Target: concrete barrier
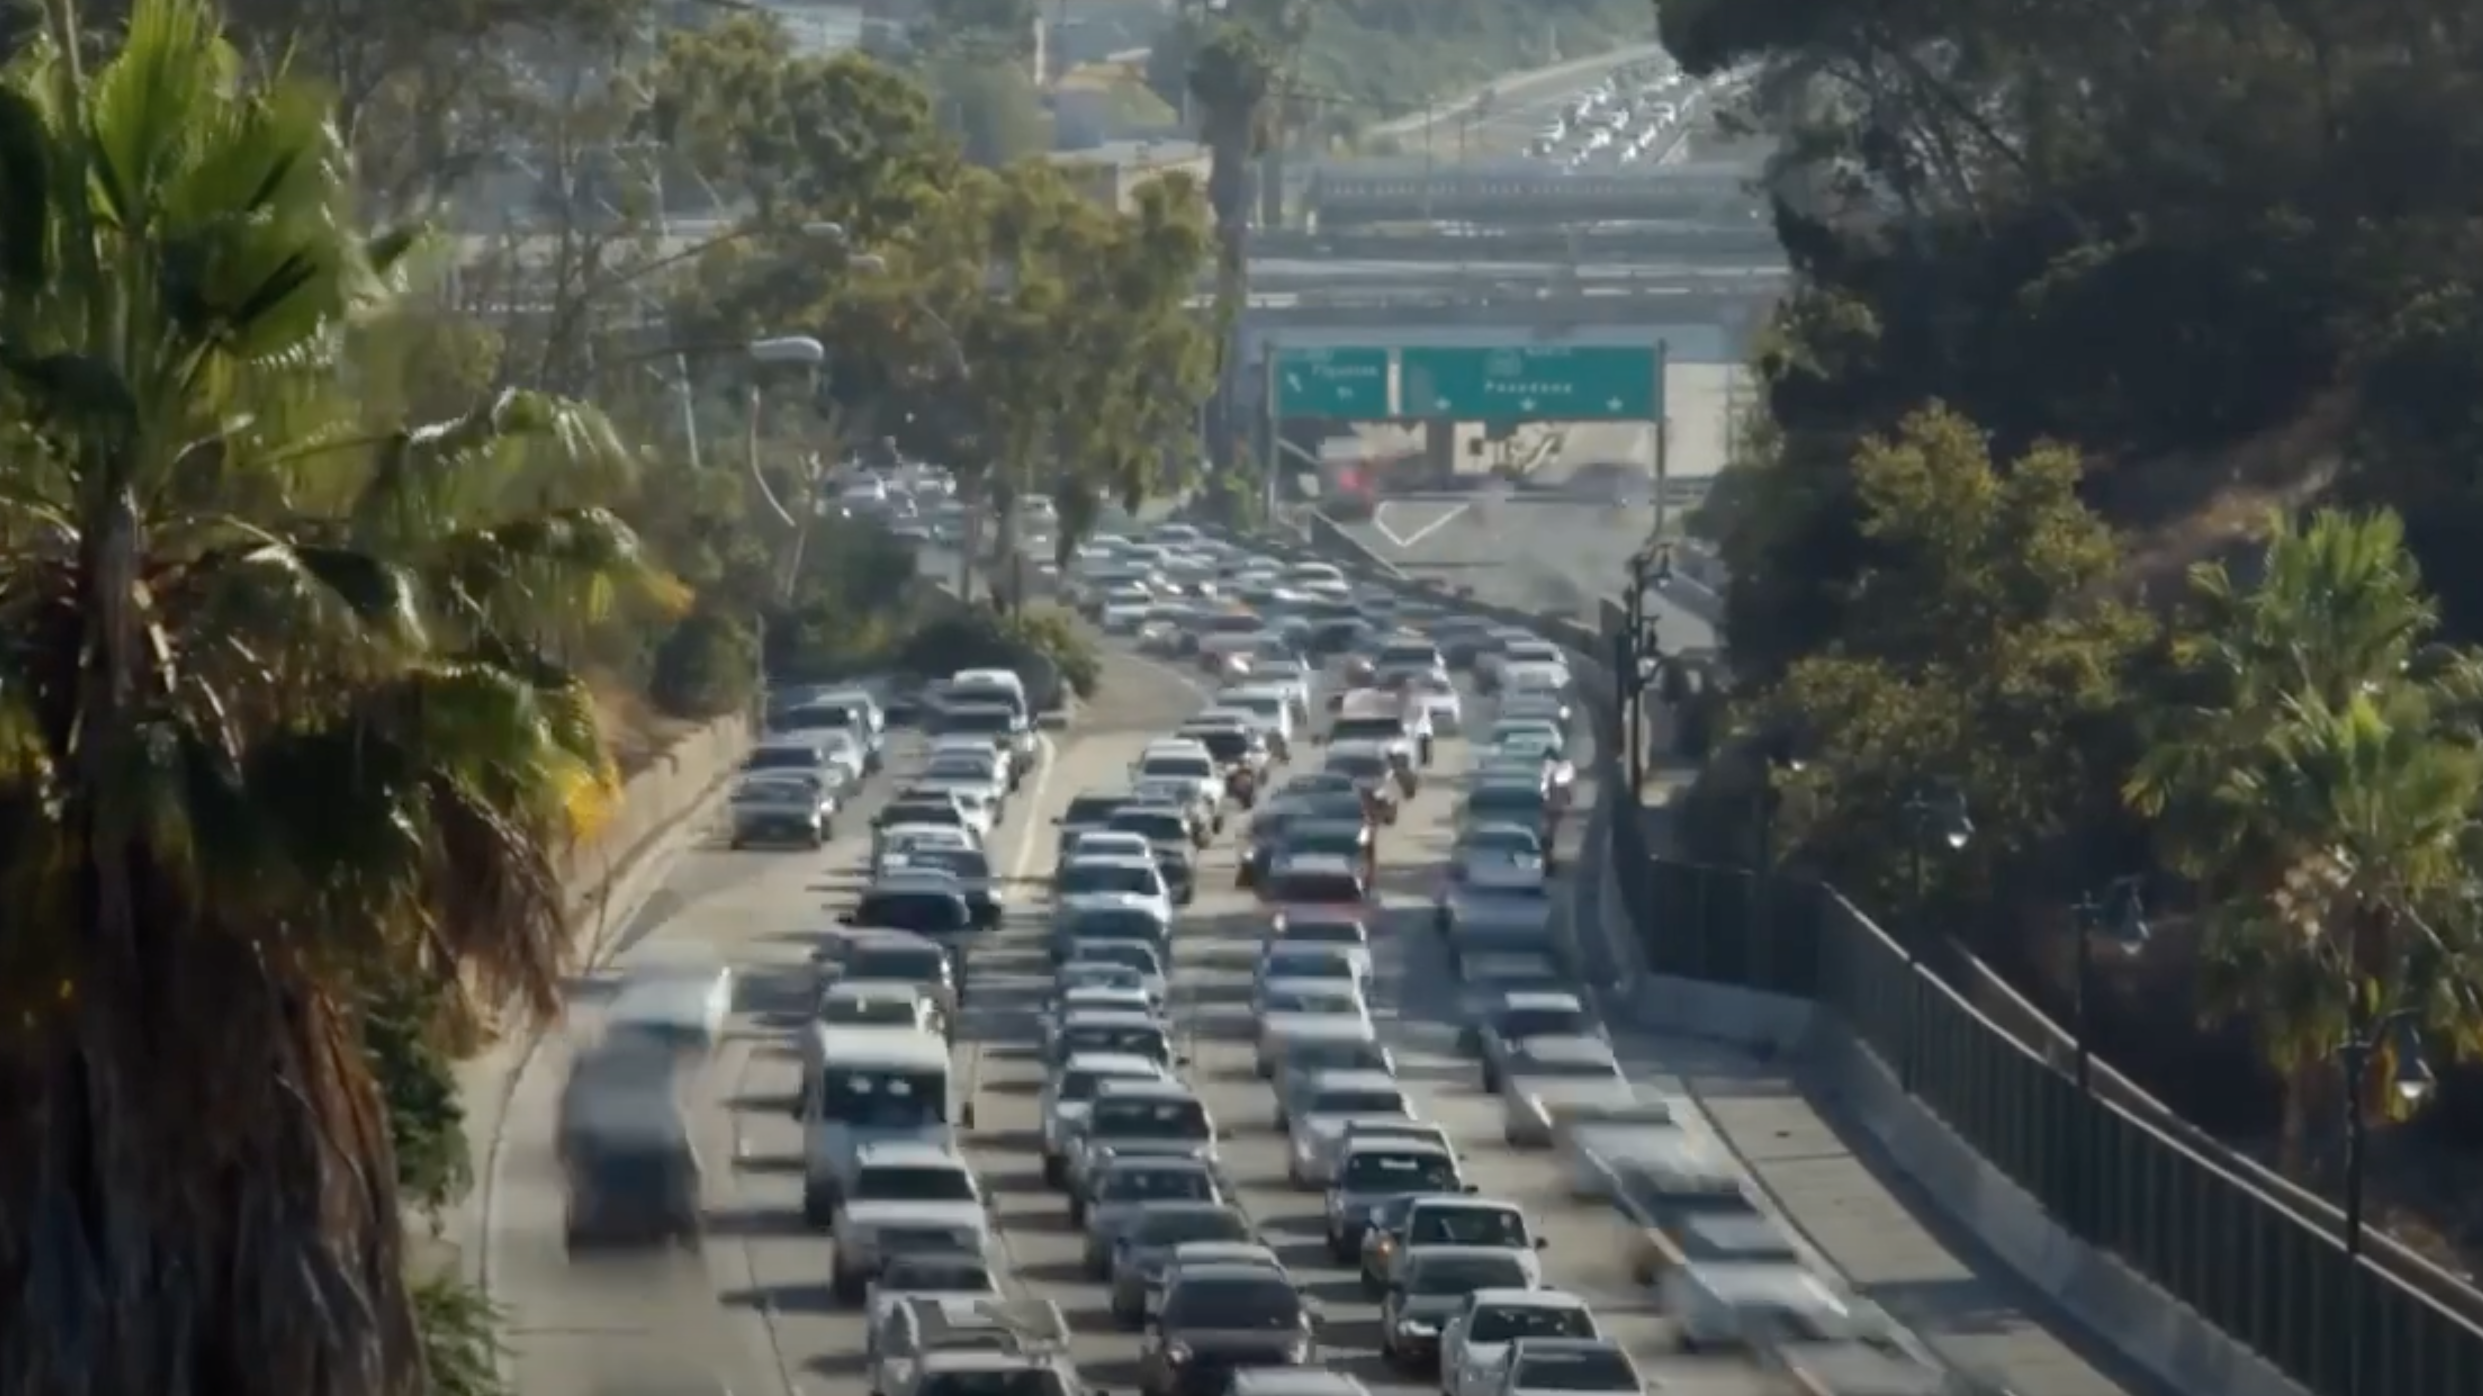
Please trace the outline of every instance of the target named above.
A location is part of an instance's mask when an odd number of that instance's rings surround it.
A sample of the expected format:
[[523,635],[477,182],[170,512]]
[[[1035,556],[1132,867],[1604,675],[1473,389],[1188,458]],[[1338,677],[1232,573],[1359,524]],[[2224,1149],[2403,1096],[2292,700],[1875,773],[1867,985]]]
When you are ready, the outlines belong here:
[[620,919],[624,908],[604,905],[610,890],[684,821],[705,811],[739,767],[752,742],[750,720],[735,715],[697,728],[680,737],[624,784],[611,820],[592,843],[573,849],[567,860],[568,905],[583,934],[591,914],[601,911],[605,921]]
[[2303,1396],[2306,1389],[2110,1255],[2083,1243],[2057,1224],[2045,1209],[1902,1089],[1890,1068],[1860,1043],[1840,1019],[1804,1000],[1646,972],[1610,858],[1600,865],[1602,934],[1626,981],[1621,1001],[1635,1005],[1634,1023],[1643,1030],[1719,1042],[1788,1060],[1808,1094],[1866,1133],[1950,1220],[1969,1231],[2010,1269],[2049,1295],[2087,1332],[2173,1389],[2231,1396]]

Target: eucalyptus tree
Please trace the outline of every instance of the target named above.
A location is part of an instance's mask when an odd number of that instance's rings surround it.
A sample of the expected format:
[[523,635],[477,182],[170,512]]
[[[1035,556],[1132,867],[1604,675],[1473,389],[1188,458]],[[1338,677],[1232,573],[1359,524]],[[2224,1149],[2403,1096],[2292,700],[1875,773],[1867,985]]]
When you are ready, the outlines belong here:
[[453,422],[411,423],[379,413],[359,348],[386,329],[414,237],[357,230],[350,169],[324,88],[283,71],[248,78],[204,0],[139,0],[118,47],[89,71],[73,0],[49,0],[43,44],[0,84],[0,698],[0,866],[12,911],[0,940],[0,1165],[0,1245],[0,1388],[27,1396],[74,1393],[359,1396],[421,1389],[387,1122],[352,1023],[370,985],[413,976],[476,1008],[551,1012],[570,943],[561,880],[566,849],[604,807],[612,782],[583,686],[546,658],[547,641],[629,589],[660,590],[628,534],[587,494],[621,465],[607,428],[576,405],[516,394],[487,399]]

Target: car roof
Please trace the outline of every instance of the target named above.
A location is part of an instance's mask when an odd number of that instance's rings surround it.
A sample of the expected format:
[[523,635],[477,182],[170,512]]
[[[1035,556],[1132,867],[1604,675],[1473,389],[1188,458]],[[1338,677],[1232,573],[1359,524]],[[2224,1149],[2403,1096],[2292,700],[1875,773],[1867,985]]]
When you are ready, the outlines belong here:
[[1586,1061],[1617,1064],[1617,1056],[1610,1044],[1599,1037],[1562,1035],[1526,1038],[1516,1048],[1519,1058],[1542,1061]]
[[1578,994],[1564,991],[1536,990],[1519,990],[1504,994],[1501,1006],[1506,1010],[1565,1010],[1584,1011],[1584,1001]]
[[919,1140],[881,1140],[862,1142],[856,1146],[855,1160],[861,1165],[920,1166],[948,1166],[965,1170],[968,1166],[962,1156],[948,1144]]
[[1402,1094],[1402,1089],[1398,1080],[1388,1072],[1372,1069],[1333,1069],[1320,1071],[1311,1076],[1308,1084],[1311,1091],[1384,1091]]
[[1157,1078],[1166,1074],[1161,1064],[1148,1057],[1132,1053],[1080,1051],[1069,1055],[1062,1065],[1062,1072],[1083,1071],[1107,1074],[1119,1073],[1130,1077]]
[[1235,1393],[1246,1393],[1250,1396],[1361,1396],[1369,1390],[1361,1379],[1349,1373],[1311,1367],[1258,1367],[1236,1369],[1231,1373],[1229,1389]]
[[1506,1247],[1483,1245],[1446,1245],[1436,1244],[1419,1247],[1408,1253],[1408,1264],[1427,1263],[1439,1260],[1488,1259],[1510,1259],[1514,1254]]
[[1545,1288],[1488,1287],[1472,1292],[1471,1301],[1477,1307],[1488,1304],[1553,1309],[1591,1311],[1592,1306],[1585,1299],[1564,1290]]
[[1097,1099],[1118,1098],[1195,1101],[1199,1098],[1189,1086],[1171,1076],[1159,1076],[1154,1078],[1104,1081],[1099,1083]]

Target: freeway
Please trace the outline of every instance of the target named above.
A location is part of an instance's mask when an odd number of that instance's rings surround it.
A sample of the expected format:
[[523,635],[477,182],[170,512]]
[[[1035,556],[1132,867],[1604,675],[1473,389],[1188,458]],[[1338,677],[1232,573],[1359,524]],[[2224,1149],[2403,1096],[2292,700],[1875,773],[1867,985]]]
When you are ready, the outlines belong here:
[[1521,261],[1452,261],[1415,257],[1382,259],[1254,258],[1249,266],[1253,285],[1319,283],[1354,284],[1385,281],[1495,280],[1532,279],[1609,283],[1709,282],[1734,279],[1781,280],[1788,275],[1782,257],[1744,254],[1713,258],[1575,264],[1557,260]]
[[[575,1266],[564,1259],[550,1122],[571,1039],[593,1032],[597,991],[583,988],[569,1037],[549,1043],[514,1087],[490,1173],[489,1248],[496,1299],[512,1310],[515,1387],[531,1396],[607,1396],[656,1390],[860,1396],[861,1322],[826,1290],[833,1243],[799,1224],[799,1131],[784,1109],[796,1077],[785,1030],[804,1013],[807,961],[865,857],[867,807],[847,814],[829,847],[817,854],[738,853],[711,845],[685,857],[659,896],[659,922],[621,956],[624,966],[717,957],[738,967],[742,987],[725,1044],[692,1105],[707,1172],[710,1242],[699,1259]],[[966,1147],[993,1196],[1011,1285],[1022,1295],[1058,1301],[1076,1326],[1075,1354],[1092,1388],[1131,1391],[1137,1340],[1111,1323],[1104,1290],[1086,1277],[1058,1195],[1043,1187],[1035,1147],[1034,1001],[1043,980],[1038,876],[1049,867],[1052,816],[1080,789],[1117,786],[1140,747],[1204,701],[1185,674],[1117,654],[1108,660],[1105,690],[1074,729],[1055,735],[1044,774],[1016,801],[993,844],[1021,911],[973,956],[964,1060],[978,1113]],[[1483,1192],[1523,1202],[1550,1241],[1545,1260],[1553,1282],[1587,1294],[1665,1388],[1685,1396],[1762,1396],[1759,1373],[1735,1359],[1674,1353],[1665,1321],[1627,1278],[1604,1211],[1572,1199],[1547,1161],[1503,1142],[1496,1111],[1453,1044],[1454,985],[1425,927],[1425,903],[1449,840],[1462,742],[1441,743],[1441,768],[1385,840],[1378,1013],[1421,1111],[1453,1131]],[[1285,1151],[1245,1043],[1248,952],[1265,912],[1234,888],[1230,838],[1205,855],[1199,902],[1184,916],[1174,1012],[1190,1058],[1188,1074],[1232,1136],[1223,1149],[1246,1208],[1324,1303],[1323,1351],[1385,1396],[1427,1391],[1380,1364],[1375,1304],[1319,1246],[1319,1199],[1285,1184]]]

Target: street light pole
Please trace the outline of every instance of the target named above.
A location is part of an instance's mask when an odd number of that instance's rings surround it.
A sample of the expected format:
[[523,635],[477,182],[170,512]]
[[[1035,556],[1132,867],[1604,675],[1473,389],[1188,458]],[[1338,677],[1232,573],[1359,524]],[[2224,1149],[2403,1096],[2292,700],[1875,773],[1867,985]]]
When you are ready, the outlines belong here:
[[2367,1133],[2366,1080],[2373,1057],[2384,1049],[2392,1060],[2392,1087],[2399,1101],[2410,1108],[2426,1102],[2436,1090],[2437,1081],[2425,1058],[2416,1009],[2402,1006],[2374,1015],[2361,987],[2357,956],[2349,950],[2349,1032],[2338,1049],[2346,1090],[2347,1153],[2342,1236],[2350,1287],[2343,1306],[2347,1325],[2347,1396],[2359,1396],[2364,1388],[2365,1307],[2362,1300]]
[[1973,825],[1962,796],[1953,791],[1938,793],[1923,787],[1908,798],[1903,807],[1906,822],[1911,898],[1903,939],[1909,973],[1906,988],[1908,1011],[1901,1040],[1900,1075],[1902,1088],[1909,1096],[1915,1092],[1919,1050],[1912,1009],[1921,992],[1919,977],[1923,946],[1927,938],[1928,859],[1932,838],[1937,837],[1951,852],[1962,851],[1973,838]]

